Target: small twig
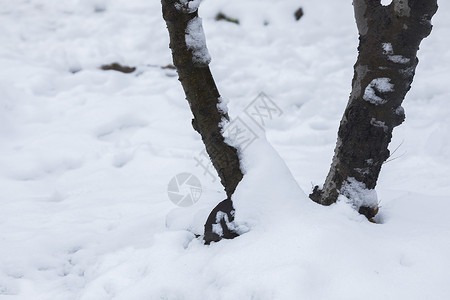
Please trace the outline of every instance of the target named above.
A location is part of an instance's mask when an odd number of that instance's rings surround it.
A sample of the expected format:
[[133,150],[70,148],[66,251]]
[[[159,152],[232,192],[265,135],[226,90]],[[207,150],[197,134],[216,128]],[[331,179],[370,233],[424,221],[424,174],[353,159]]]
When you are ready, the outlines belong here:
[[112,70],[124,73],[131,73],[135,71],[136,69],[136,67],[132,67],[121,65],[118,63],[110,63],[112,64],[103,65],[100,67],[101,69],[106,71],[108,70]]
[[399,158],[403,156],[408,152],[406,151],[402,154],[401,155],[394,158],[390,159],[389,158],[391,158],[403,144],[404,142],[404,140],[401,141],[401,142],[393,151],[389,156],[387,161],[386,159],[385,163],[384,161],[383,164],[384,164]]
[[[387,160],[384,162],[382,163],[385,164],[392,161],[402,157],[403,156],[408,152],[406,150],[404,153],[398,156],[391,159]],[[390,157],[393,155],[388,156]]]
[[220,12],[216,15],[215,20],[218,21],[223,20],[229,22],[234,23],[238,25],[240,24],[239,20],[228,16],[221,12]]
[[401,142],[394,150],[390,155],[389,157],[393,155],[393,153],[394,155],[396,151],[403,145],[404,141],[403,139]]

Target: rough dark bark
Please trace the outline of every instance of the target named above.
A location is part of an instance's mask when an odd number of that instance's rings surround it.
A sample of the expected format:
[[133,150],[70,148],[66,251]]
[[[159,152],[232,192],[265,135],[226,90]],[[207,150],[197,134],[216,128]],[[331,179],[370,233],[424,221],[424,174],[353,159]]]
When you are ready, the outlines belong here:
[[232,225],[234,220],[234,210],[232,202],[230,199],[225,199],[216,206],[210,214],[205,224],[205,231],[204,238],[205,244],[209,245],[212,242],[219,242],[222,238],[229,239],[233,239],[239,235],[234,231],[234,226]]
[[[355,17],[359,33],[359,54],[354,70],[351,95],[340,125],[335,153],[329,173],[322,189],[316,186],[309,198],[323,205],[331,205],[342,194],[348,198],[352,198],[356,194],[351,191],[351,183],[357,182],[360,188],[364,188],[368,191],[374,190],[382,165],[390,155],[388,148],[392,135],[393,128],[401,124],[405,117],[401,104],[410,88],[418,61],[416,55],[421,41],[430,34],[432,27],[430,22],[437,9],[437,0],[393,0],[390,5],[384,6],[377,0],[353,0]],[[354,199],[350,199],[359,211],[370,219],[378,212],[377,203],[356,204]]]
[[[220,95],[209,68],[207,59],[196,57],[195,49],[189,48],[186,42],[186,35],[189,22],[199,17],[197,7],[189,7],[191,1],[182,3],[174,0],[161,0],[163,17],[166,22],[170,38],[170,47],[172,51],[173,61],[178,73],[179,78],[194,117],[192,124],[194,128],[201,136],[213,165],[217,171],[230,204],[224,208],[230,209],[224,213],[229,214],[233,211],[231,197],[243,176],[240,165],[237,149],[225,143],[220,124],[223,119],[229,119],[228,115],[219,109]],[[213,224],[205,224],[205,242],[208,237]],[[207,219],[215,222],[216,217],[211,217]],[[218,210],[211,213],[217,214]]]

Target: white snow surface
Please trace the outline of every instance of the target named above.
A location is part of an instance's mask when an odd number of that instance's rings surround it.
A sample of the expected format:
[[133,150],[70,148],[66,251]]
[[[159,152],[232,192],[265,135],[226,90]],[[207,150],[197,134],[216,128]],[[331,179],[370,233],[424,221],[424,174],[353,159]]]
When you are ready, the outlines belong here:
[[[284,113],[271,121],[241,153],[246,174],[235,193],[235,224],[243,235],[205,247],[193,234],[200,233],[210,210],[226,197],[217,177],[211,177],[192,159],[204,149],[200,137],[191,127],[192,115],[174,70],[159,68],[172,62],[166,26],[161,15],[160,1],[129,0],[19,0],[3,2],[0,8],[0,254],[0,299],[185,299],[189,300],[208,299],[374,299],[447,299],[450,292],[450,150],[450,74],[450,2],[441,0],[431,35],[422,42],[418,55],[420,60],[412,87],[403,104],[408,119],[394,131],[391,150],[401,146],[383,167],[376,189],[381,208],[375,225],[369,222],[344,200],[325,208],[307,199],[312,184],[323,184],[330,166],[338,127],[350,93],[358,39],[351,1],[294,1],[252,0],[204,1],[200,8],[212,61],[210,66],[222,95],[227,98],[231,118],[239,116],[252,128],[259,127],[245,117],[244,110],[262,90],[271,96]],[[200,200],[189,208],[176,208],[168,198],[167,185],[172,177],[186,171],[198,176],[203,190]],[[114,62],[138,67],[132,74],[99,70],[99,66]],[[239,19],[241,25],[213,20],[219,11]],[[292,14],[302,4],[305,16],[297,23]]]
[[199,17],[195,17],[189,21],[187,25],[185,39],[187,47],[192,50],[193,59],[194,63],[209,64],[211,60],[211,57],[208,51],[206,44],[205,36],[202,25],[202,19]]

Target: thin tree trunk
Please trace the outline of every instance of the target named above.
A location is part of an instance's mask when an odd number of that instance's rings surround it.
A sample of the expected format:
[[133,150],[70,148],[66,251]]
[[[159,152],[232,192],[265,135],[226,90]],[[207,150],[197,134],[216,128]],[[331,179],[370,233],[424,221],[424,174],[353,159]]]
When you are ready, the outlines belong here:
[[389,6],[382,6],[379,0],[353,0],[355,17],[359,33],[359,54],[354,70],[351,95],[340,125],[334,158],[323,188],[316,186],[309,198],[323,205],[329,205],[337,201],[339,195],[346,196],[359,212],[371,219],[378,210],[375,188],[382,165],[390,155],[388,148],[392,135],[393,128],[401,124],[405,117],[401,104],[410,88],[418,61],[416,55],[421,41],[430,34],[432,26],[430,22],[437,9],[437,0],[393,0]]
[[201,25],[201,20],[198,16],[198,6],[200,1],[188,1],[162,0],[163,17],[166,22],[170,37],[170,47],[172,51],[173,61],[178,73],[179,78],[194,117],[192,124],[194,128],[201,136],[207,152],[219,176],[227,196],[226,204],[218,205],[211,214],[205,226],[205,240],[207,244],[213,240],[218,240],[222,237],[227,238],[233,238],[233,234],[227,235],[227,228],[222,228],[223,235],[219,235],[213,231],[213,224],[223,224],[221,211],[228,216],[228,221],[232,222],[233,211],[231,197],[243,176],[240,165],[237,149],[225,143],[221,125],[222,121],[229,119],[227,113],[219,109],[220,101],[220,95],[208,66],[210,61],[204,40],[204,36]]

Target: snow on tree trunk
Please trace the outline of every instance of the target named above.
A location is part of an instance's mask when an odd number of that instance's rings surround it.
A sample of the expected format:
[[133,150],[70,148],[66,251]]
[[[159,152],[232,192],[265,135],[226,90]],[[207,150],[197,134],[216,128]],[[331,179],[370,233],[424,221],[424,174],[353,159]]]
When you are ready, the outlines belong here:
[[401,124],[405,118],[402,102],[412,83],[418,60],[416,55],[421,41],[430,34],[432,28],[431,19],[437,9],[437,0],[394,0],[387,6],[382,5],[380,0],[354,0],[353,3],[359,35],[359,54],[354,70],[351,95],[340,125],[334,157],[323,188],[316,186],[309,198],[323,205],[329,205],[335,202],[340,195],[345,196],[356,209],[370,219],[377,213],[378,209],[375,187],[382,165],[390,155],[388,147],[392,137],[393,128]]
[[[227,196],[225,204],[220,205],[212,212],[205,225],[205,240],[207,244],[212,240],[217,240],[222,237],[231,238],[236,235],[226,228],[222,228],[222,235],[213,232],[212,228],[222,224],[227,224],[233,221],[234,214],[231,197],[243,176],[240,165],[237,149],[229,145],[225,141],[222,133],[224,121],[229,119],[226,110],[222,108],[224,104],[220,100],[220,95],[209,68],[210,57],[207,49],[201,20],[198,16],[198,8],[201,0],[162,0],[163,17],[166,22],[170,38],[170,47],[172,51],[173,61],[178,73],[179,78],[194,117],[192,124],[194,128],[201,136],[207,152],[219,176]],[[222,222],[221,216],[227,216],[227,222]]]

